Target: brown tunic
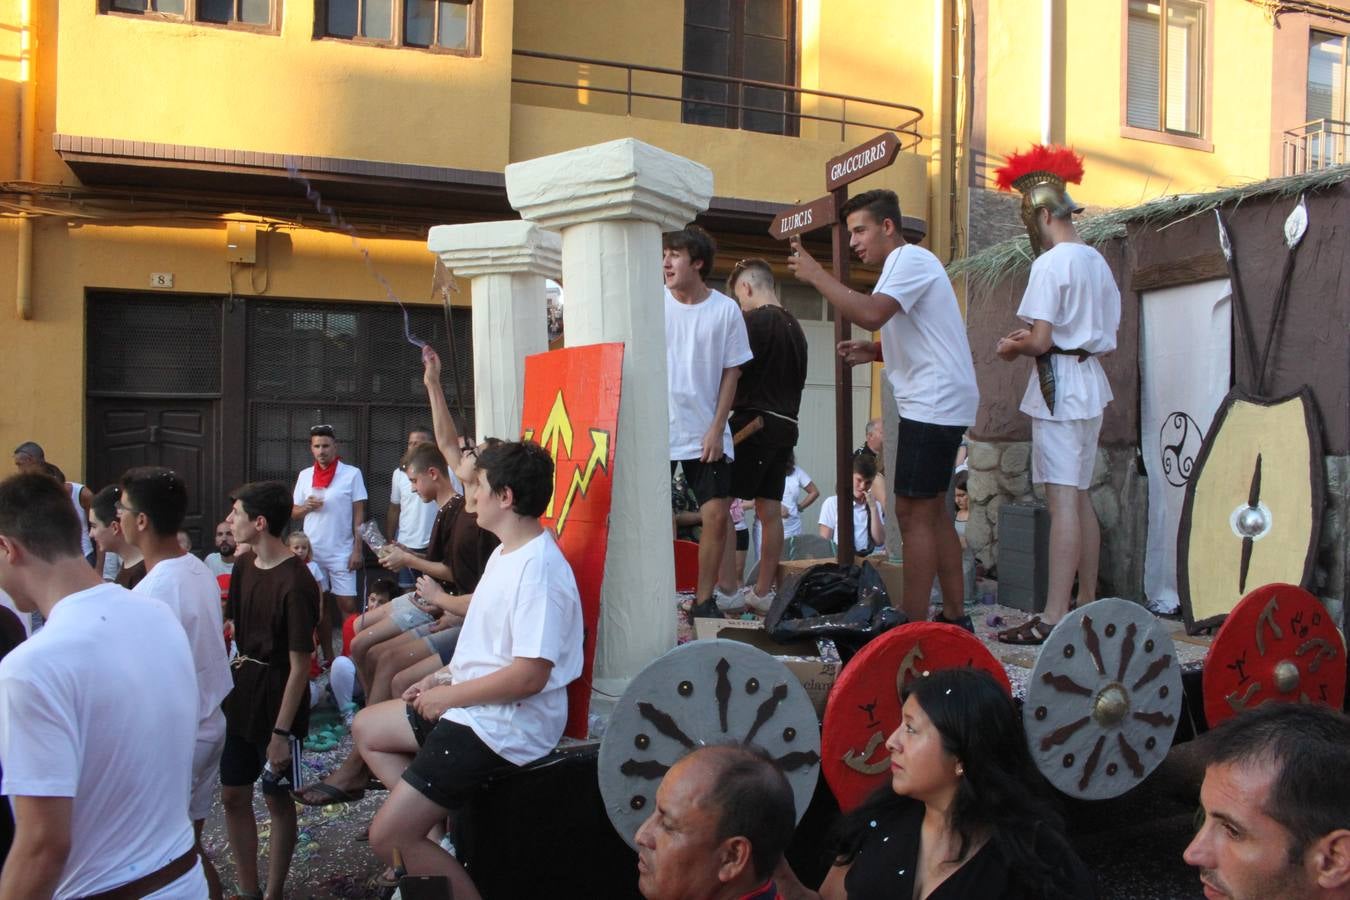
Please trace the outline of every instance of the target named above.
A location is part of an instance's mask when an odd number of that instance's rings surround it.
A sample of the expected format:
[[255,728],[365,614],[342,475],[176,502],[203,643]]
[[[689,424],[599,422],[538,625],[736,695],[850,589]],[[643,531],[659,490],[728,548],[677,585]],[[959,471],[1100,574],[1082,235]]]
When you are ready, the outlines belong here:
[[[252,552],[235,561],[228,597],[228,617],[235,622],[235,639],[240,658],[233,669],[234,689],[223,703],[228,733],[259,745],[270,741],[290,671],[289,652],[313,653],[320,600],[319,587],[303,562],[292,556],[271,569],[260,569]],[[309,717],[309,690],[305,690],[290,730],[298,739],[306,737]]]

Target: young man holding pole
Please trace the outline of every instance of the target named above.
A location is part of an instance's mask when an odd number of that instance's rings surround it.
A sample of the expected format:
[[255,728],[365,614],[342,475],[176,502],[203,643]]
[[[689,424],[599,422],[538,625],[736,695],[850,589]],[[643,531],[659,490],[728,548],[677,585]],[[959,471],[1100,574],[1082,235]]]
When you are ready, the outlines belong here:
[[837,350],[850,365],[884,360],[900,416],[895,462],[891,475],[904,556],[904,610],[912,621],[926,620],[927,601],[935,574],[943,595],[943,610],[936,619],[974,630],[963,610],[963,581],[960,544],[945,498],[961,436],[975,420],[979,396],[962,314],[941,263],[928,250],[904,242],[898,198],[889,190],[872,190],[846,201],[840,211],[849,235],[850,248],[863,263],[884,266],[872,294],[856,292],[827,273],[794,237],[788,267],[799,279],[815,288],[850,322],[881,333],[881,342],[843,340]]

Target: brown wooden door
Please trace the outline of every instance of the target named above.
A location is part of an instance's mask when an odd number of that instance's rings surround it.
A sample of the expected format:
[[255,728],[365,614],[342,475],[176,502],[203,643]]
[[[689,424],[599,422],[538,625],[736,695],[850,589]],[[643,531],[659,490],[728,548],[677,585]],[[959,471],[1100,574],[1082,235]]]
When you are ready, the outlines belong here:
[[222,517],[224,508],[214,450],[218,401],[195,399],[172,400],[90,397],[87,458],[90,487],[95,490],[118,481],[124,471],[135,466],[156,465],[172,468],[185,480],[188,493],[188,508],[183,527],[192,537],[194,551],[200,555],[210,551],[216,522]]

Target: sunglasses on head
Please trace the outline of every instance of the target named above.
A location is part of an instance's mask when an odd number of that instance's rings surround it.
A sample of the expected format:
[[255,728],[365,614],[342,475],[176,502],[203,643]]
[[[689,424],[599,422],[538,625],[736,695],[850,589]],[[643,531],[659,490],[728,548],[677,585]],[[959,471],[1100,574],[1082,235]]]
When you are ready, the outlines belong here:
[[318,436],[322,436],[331,438],[335,438],[335,433],[331,425],[323,424],[310,427],[310,437]]

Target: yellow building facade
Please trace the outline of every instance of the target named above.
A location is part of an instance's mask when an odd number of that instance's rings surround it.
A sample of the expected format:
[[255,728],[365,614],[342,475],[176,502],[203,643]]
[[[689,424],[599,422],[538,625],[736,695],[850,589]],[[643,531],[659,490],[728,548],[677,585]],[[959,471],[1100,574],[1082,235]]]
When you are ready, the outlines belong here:
[[[919,221],[926,218],[928,167],[924,110],[932,83],[930,58],[901,56],[901,34],[868,53],[849,52],[868,30],[863,2],[782,2],[777,24],[735,2],[715,12],[758,27],[783,31],[785,86],[814,93],[778,92],[780,133],[693,124],[681,100],[683,70],[684,4],[475,0],[469,3],[393,2],[383,23],[372,20],[379,5],[307,0],[220,3],[207,0],[0,0],[0,176],[5,182],[0,232],[0,379],[13,387],[0,398],[0,442],[38,441],[70,478],[99,487],[129,465],[161,462],[185,471],[196,496],[188,527],[200,542],[224,508],[223,492],[246,478],[291,478],[303,464],[306,427],[320,422],[338,425],[348,459],[366,467],[375,512],[407,428],[425,418],[397,298],[410,308],[412,332],[461,357],[445,387],[472,420],[468,283],[441,290],[424,237],[432,224],[512,218],[501,172],[510,162],[620,137],[635,137],[710,165],[718,198],[705,220],[728,258],[779,251],[765,233],[771,211],[824,193],[824,161],[883,129],[906,121],[906,152],[897,164],[859,185],[895,188]],[[342,219],[338,225],[305,194],[308,186]],[[580,57],[588,62],[555,62],[516,51]],[[597,93],[596,86],[648,95],[639,98]]]
[[[304,462],[303,427],[331,419],[348,433],[347,458],[366,466],[376,512],[407,427],[422,418],[415,355],[403,341],[403,300],[413,332],[455,345],[463,358],[446,384],[472,419],[466,286],[436,275],[424,238],[431,224],[513,218],[501,174],[507,163],[628,136],[703,162],[715,172],[715,199],[701,221],[720,241],[719,274],[739,257],[782,253],[765,233],[773,210],[824,194],[824,161],[887,128],[898,131],[905,149],[895,165],[851,186],[894,188],[939,257],[949,261],[969,244],[971,192],[997,155],[1045,136],[1075,144],[1090,160],[1080,200],[1105,206],[1272,173],[1272,133],[1284,123],[1271,85],[1300,66],[1276,52],[1288,29],[1278,33],[1262,7],[1242,0],[1207,0],[1204,134],[1195,141],[1153,141],[1122,133],[1118,106],[1131,0],[902,0],[662,0],[658,2],[511,0],[364,3],[348,0],[0,0],[0,382],[0,442],[38,441],[71,478],[100,486],[129,464],[160,462],[192,470],[202,502],[189,519],[198,538],[208,533],[229,487],[251,477],[291,477]],[[829,332],[823,303],[797,292],[791,307]]]

